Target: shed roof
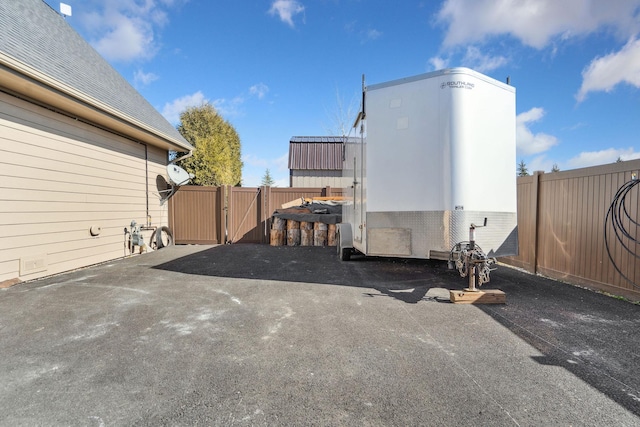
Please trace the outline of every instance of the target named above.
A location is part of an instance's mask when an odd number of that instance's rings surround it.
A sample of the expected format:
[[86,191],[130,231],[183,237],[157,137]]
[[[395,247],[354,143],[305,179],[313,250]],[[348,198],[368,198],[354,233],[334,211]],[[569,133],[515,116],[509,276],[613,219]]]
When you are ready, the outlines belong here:
[[334,136],[295,136],[290,139],[289,152],[289,169],[294,170],[342,170],[343,166],[343,158],[344,142],[354,142],[359,141],[359,138]]
[[143,141],[170,149],[187,150],[193,148],[168,121],[152,106],[54,10],[41,0],[0,0],[0,84],[13,92],[57,108]]

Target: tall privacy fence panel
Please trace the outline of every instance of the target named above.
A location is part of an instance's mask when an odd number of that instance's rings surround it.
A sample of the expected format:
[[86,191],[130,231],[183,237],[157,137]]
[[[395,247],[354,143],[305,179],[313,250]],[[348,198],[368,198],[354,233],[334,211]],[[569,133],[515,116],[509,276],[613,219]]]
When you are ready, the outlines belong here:
[[[545,174],[537,173],[532,176],[518,178],[518,212],[519,256],[500,259],[506,263],[520,267],[532,273],[538,273],[557,279],[640,300],[640,246],[636,243],[640,238],[638,209],[640,186],[635,184],[640,168],[640,159],[595,167]],[[619,190],[623,191],[615,198]]]

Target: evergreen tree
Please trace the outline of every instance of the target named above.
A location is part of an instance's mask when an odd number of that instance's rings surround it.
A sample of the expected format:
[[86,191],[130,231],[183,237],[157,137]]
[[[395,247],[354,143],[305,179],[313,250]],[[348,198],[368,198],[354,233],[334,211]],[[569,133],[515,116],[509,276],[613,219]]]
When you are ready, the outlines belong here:
[[529,173],[525,163],[522,159],[518,166],[517,171],[517,175],[520,176],[529,176]]
[[209,103],[205,103],[198,107],[189,107],[180,114],[180,123],[177,128],[183,137],[194,146],[193,155],[179,162],[179,166],[183,167],[188,172],[194,174],[192,184],[201,186],[239,185],[242,180],[242,167],[240,139],[234,127],[217,113],[214,107]]
[[261,182],[262,187],[263,186],[270,186],[270,187],[274,186],[275,182],[272,177],[270,173],[270,170],[267,168]]
[[553,168],[552,166],[551,172],[559,172],[560,170],[557,164],[554,163]]

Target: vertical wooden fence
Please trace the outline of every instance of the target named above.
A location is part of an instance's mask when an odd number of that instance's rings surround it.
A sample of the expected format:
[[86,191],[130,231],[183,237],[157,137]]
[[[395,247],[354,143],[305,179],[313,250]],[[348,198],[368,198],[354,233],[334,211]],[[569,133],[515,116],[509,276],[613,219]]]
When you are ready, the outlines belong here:
[[[618,189],[640,172],[640,159],[624,162],[563,172],[543,174],[537,173],[532,176],[518,178],[518,214],[519,256],[505,258],[500,261],[557,279],[640,300],[640,259],[628,252],[616,238],[611,224],[604,225],[607,213]],[[640,239],[640,229],[633,221],[639,222],[638,210],[640,184],[630,192],[626,205],[631,220],[624,219],[622,224],[632,237],[622,239],[633,253],[640,255],[640,247],[631,239]],[[605,225],[611,255],[623,274],[636,284],[629,283],[616,270],[608,255],[605,243]]]
[[338,196],[342,195],[342,189],[322,188],[232,187],[230,186],[216,187],[182,186],[169,201],[170,226],[174,234],[174,241],[178,244],[260,243],[269,243],[271,214],[285,203],[298,199],[315,197]]

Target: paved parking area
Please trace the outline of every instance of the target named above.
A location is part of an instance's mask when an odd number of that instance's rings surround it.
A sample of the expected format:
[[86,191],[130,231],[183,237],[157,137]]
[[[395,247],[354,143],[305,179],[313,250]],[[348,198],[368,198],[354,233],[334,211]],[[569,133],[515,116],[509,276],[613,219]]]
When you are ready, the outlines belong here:
[[635,426],[640,424],[640,306],[503,267],[494,272],[490,286],[507,292],[507,304],[480,306],[449,304],[448,289],[462,288],[466,282],[437,261],[367,258],[340,263],[332,248],[296,248],[241,244],[228,246],[178,246],[0,290],[0,425],[224,425],[418,425],[451,426],[470,425],[513,426],[568,425]]

